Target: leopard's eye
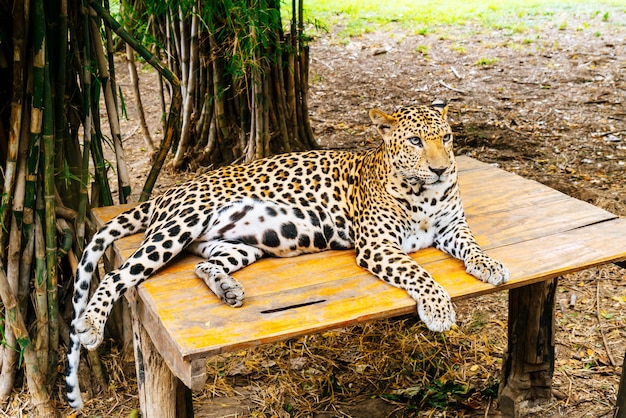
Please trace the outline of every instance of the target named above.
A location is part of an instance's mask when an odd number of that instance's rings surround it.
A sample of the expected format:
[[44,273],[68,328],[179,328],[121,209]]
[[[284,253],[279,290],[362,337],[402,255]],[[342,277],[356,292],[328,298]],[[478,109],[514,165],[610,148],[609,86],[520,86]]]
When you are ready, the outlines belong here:
[[452,139],[452,134],[448,133],[443,136],[443,142],[446,143],[450,142]]
[[422,147],[422,140],[418,137],[410,137],[408,140],[409,143],[413,145],[418,147]]

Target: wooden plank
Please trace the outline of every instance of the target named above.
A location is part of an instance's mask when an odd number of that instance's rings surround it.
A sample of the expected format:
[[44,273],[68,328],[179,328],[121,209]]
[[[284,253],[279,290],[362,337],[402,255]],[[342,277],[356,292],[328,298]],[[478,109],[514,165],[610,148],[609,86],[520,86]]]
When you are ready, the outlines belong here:
[[486,249],[533,239],[543,236],[554,234],[596,223],[616,219],[615,215],[587,203],[571,198],[564,200],[550,201],[529,207],[512,208],[506,211],[500,211],[482,215],[475,215],[471,212],[467,212],[467,220],[478,243]]
[[459,179],[464,208],[466,212],[475,215],[486,214],[518,208],[528,207],[549,202],[566,200],[570,198],[562,193],[533,181],[528,180],[516,175],[494,168],[459,173]]
[[137,205],[136,203],[128,203],[121,205],[109,206],[94,208],[92,210],[94,221],[98,227],[100,227],[114,217],[123,212]]

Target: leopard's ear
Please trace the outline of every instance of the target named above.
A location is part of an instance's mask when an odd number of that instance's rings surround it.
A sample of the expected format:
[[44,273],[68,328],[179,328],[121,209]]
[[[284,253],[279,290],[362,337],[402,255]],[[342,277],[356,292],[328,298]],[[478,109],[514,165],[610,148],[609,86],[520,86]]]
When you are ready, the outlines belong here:
[[388,135],[395,127],[397,123],[395,118],[377,109],[371,109],[369,113],[370,118],[376,126],[379,133],[384,137]]
[[446,118],[447,114],[448,107],[448,103],[446,100],[436,98],[431,104],[431,106],[441,113],[442,118]]

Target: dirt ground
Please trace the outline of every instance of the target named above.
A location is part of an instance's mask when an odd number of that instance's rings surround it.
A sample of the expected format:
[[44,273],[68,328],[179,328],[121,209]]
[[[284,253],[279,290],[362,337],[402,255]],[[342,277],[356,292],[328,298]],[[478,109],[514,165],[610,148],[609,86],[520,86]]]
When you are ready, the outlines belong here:
[[[366,113],[373,107],[390,112],[398,105],[429,102],[438,97],[451,101],[450,120],[454,130],[457,154],[465,154],[542,183],[626,217],[626,27],[613,22],[626,22],[623,11],[605,22],[598,16],[567,17],[567,27],[539,21],[523,30],[507,29],[488,31],[470,24],[421,34],[391,25],[351,39],[340,36],[340,26],[317,36],[311,45],[310,104],[312,127],[323,148],[360,149],[378,146],[378,139]],[[375,417],[434,416],[498,416],[496,393],[502,354],[506,346],[506,292],[457,304],[459,327],[447,336],[431,334],[414,317],[383,321],[222,356],[209,363],[216,377],[194,398],[197,417],[249,416]],[[615,400],[626,343],[626,270],[609,265],[561,278],[557,294],[556,364],[553,402],[534,416],[551,417],[610,417]],[[124,370],[112,354],[104,359],[112,381],[110,389],[97,396],[107,403],[106,408],[94,400],[90,415],[125,416],[138,405],[133,373]],[[137,196],[149,168],[149,153],[144,151],[130,96],[131,89],[126,89],[129,119],[122,124]],[[155,139],[161,136],[158,105],[150,72],[143,72],[144,103],[150,110],[150,126]],[[156,192],[193,173],[175,174],[165,172]],[[118,68],[121,87],[127,82],[123,65]],[[417,352],[438,355],[442,360],[424,359]],[[444,404],[434,402],[436,392],[444,394]],[[406,371],[417,364],[426,369]],[[410,360],[398,358],[408,351]]]

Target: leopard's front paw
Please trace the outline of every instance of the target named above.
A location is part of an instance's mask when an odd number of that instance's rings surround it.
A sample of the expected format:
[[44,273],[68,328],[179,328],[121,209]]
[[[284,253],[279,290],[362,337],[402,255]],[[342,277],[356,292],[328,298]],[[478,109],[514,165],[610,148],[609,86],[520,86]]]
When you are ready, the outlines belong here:
[[100,315],[91,313],[91,311],[87,310],[78,318],[73,321],[74,332],[75,332],[81,344],[88,350],[94,350],[100,345],[103,340],[105,321]]
[[416,301],[419,317],[430,330],[438,332],[447,331],[455,324],[456,318],[455,310],[449,295],[440,285],[433,281],[431,286],[429,283],[427,290],[418,292],[409,292]]
[[218,273],[210,276],[207,283],[212,291],[225,303],[233,307],[239,307],[243,305],[245,294],[243,287],[238,281],[229,275],[224,273]]
[[216,287],[218,287],[218,291],[216,293],[220,298],[223,301],[227,304],[233,307],[241,307],[245,296],[244,290],[241,284],[233,278],[227,275],[223,275],[225,276],[220,282],[216,283]]
[[500,262],[491,258],[483,253],[470,259],[465,263],[467,272],[480,280],[495,285],[499,285],[508,281],[510,274],[509,270]]

